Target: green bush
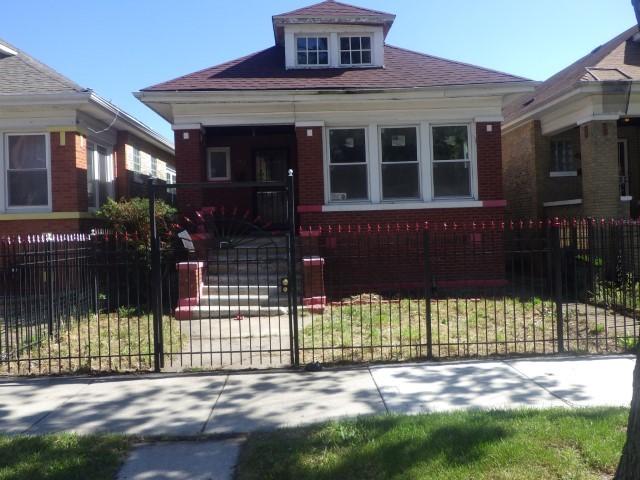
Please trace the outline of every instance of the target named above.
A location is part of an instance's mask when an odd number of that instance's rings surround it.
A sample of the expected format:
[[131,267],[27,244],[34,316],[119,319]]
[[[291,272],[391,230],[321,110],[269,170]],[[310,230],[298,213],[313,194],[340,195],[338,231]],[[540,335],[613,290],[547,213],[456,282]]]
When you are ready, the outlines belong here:
[[[127,234],[135,238],[143,245],[149,245],[150,236],[149,231],[150,227],[149,216],[149,200],[145,198],[134,198],[126,200],[124,199],[117,201],[110,199],[97,211],[96,216],[105,221],[107,228],[115,232],[123,234]],[[171,230],[171,226],[176,213],[176,209],[161,200],[156,200],[156,218],[158,233],[161,238],[165,238]]]

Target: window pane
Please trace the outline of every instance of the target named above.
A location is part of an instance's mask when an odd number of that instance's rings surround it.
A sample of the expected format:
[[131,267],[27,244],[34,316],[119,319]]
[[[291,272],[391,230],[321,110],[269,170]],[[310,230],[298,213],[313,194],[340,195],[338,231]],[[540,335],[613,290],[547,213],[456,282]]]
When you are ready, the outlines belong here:
[[93,145],[88,145],[87,152],[87,181],[88,203],[88,207],[95,207],[96,201],[96,192],[95,181],[96,175],[94,163],[94,149]]
[[331,165],[330,170],[331,201],[360,200],[364,200],[368,199],[367,177],[367,169],[366,165]]
[[307,54],[305,53],[298,53],[298,64],[302,65],[306,65],[307,63]]
[[311,65],[317,65],[318,63],[318,53],[316,52],[310,52],[308,55],[308,64]]
[[306,50],[307,41],[306,37],[299,37],[297,40],[297,49],[300,50]]
[[362,41],[361,39],[362,45],[362,49],[371,49],[371,38],[369,37],[362,37]]
[[361,54],[358,50],[358,52],[353,51],[351,55],[352,55],[352,59],[351,63],[355,65],[360,64],[362,63],[361,58]]
[[325,37],[321,37],[319,38],[318,39],[318,49],[321,50],[328,50],[328,39]]
[[382,165],[382,186],[384,199],[398,199],[419,198],[419,184],[418,163],[414,164],[386,164]]
[[227,157],[226,152],[210,152],[210,163],[209,161],[210,169],[210,178],[225,178],[228,176],[227,171]]
[[360,37],[351,37],[351,49],[354,50],[358,50],[362,47],[360,47],[361,42],[360,41]]
[[316,37],[310,37],[312,38],[308,38],[308,47],[307,45],[308,50],[317,50],[318,48],[318,41]]
[[326,52],[323,52],[319,53],[318,63],[322,65],[324,65],[328,64],[328,53]]
[[417,132],[416,128],[382,128],[381,133],[382,157],[382,162],[414,162],[418,160],[417,149]]
[[434,189],[434,197],[467,197],[471,196],[470,171],[470,162],[457,162],[433,163]]
[[349,37],[342,37],[340,40],[340,44],[341,50],[349,50],[350,48],[350,44]]
[[44,135],[23,135],[21,136],[13,135],[8,137],[9,155],[9,169],[17,169],[46,168],[46,143]]
[[341,55],[341,63],[345,65],[347,65],[351,63],[350,58],[350,53],[348,52],[342,52]]
[[466,126],[443,126],[443,127],[433,127],[433,138],[434,160],[460,160],[469,158],[468,145],[468,131]]
[[367,64],[371,63],[371,52],[362,52],[362,62],[363,64]]
[[366,156],[365,133],[365,129],[339,129],[337,130],[330,130],[330,162],[334,164],[337,163],[366,163]]
[[8,178],[8,194],[9,206],[46,206],[48,203],[48,196],[47,173],[46,169],[38,171],[25,171],[27,172],[11,171],[7,172]]

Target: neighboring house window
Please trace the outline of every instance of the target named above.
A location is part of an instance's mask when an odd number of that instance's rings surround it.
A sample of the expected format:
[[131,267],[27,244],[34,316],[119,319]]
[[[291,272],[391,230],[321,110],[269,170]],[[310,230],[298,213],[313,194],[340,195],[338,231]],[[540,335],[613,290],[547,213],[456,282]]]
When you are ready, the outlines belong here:
[[467,125],[432,126],[433,152],[433,184],[434,198],[467,198],[472,196],[471,183],[471,165],[469,149],[469,129]]
[[385,127],[380,130],[382,192],[382,200],[397,199],[415,199],[420,198],[419,175],[418,141],[417,127]]
[[133,171],[139,173],[140,173],[142,169],[141,162],[141,153],[139,149],[135,147],[133,147]]
[[305,36],[303,37],[297,37],[296,43],[297,47],[297,61],[298,65],[329,65],[328,37],[311,37]]
[[372,63],[371,36],[342,36],[340,39],[340,56],[342,65],[368,65]]
[[575,172],[577,168],[574,155],[572,142],[567,141],[551,141],[552,157],[552,172]]
[[230,148],[226,147],[208,148],[208,158],[207,162],[208,174],[208,180],[213,181],[222,181],[230,179]]
[[364,128],[352,128],[348,129],[329,129],[329,167],[330,201],[338,201],[366,200],[369,198],[368,189],[367,155],[366,132]]
[[8,208],[49,207],[49,149],[48,136],[44,134],[10,134],[5,137],[5,146],[6,158],[5,162],[6,178],[6,200]]
[[87,178],[88,206],[91,210],[99,208],[110,198],[114,198],[114,168],[112,156],[109,151],[105,147],[89,142],[87,144]]
[[150,158],[150,173],[151,177],[156,178],[158,177],[158,171],[157,166],[158,168],[157,162],[157,158],[156,158],[152,156]]
[[[176,171],[171,168],[167,167],[166,172],[166,183],[169,184],[175,184],[176,182]],[[167,192],[170,196],[175,196],[176,192],[176,188],[169,188],[168,187]]]

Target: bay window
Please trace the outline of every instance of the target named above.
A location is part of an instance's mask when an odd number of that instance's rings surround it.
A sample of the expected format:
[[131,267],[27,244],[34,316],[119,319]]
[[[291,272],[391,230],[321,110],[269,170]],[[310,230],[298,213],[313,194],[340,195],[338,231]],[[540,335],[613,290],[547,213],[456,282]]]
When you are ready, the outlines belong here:
[[33,134],[6,134],[5,139],[5,159],[4,163],[5,177],[5,188],[6,194],[5,199],[7,208],[18,208],[22,209],[50,207],[49,196],[49,140],[47,134]]
[[381,172],[382,182],[382,199],[420,199],[419,177],[418,136],[416,127],[385,127],[380,129]]
[[346,128],[342,129],[329,129],[329,167],[330,201],[348,201],[367,200],[369,196],[368,181],[366,132],[364,128]]
[[468,198],[472,196],[471,181],[471,163],[469,149],[469,129],[467,125],[445,125],[432,127],[433,161],[433,190],[435,199],[450,198]]
[[100,208],[108,199],[114,197],[114,167],[111,153],[104,147],[87,141],[87,180],[88,206],[90,210]]

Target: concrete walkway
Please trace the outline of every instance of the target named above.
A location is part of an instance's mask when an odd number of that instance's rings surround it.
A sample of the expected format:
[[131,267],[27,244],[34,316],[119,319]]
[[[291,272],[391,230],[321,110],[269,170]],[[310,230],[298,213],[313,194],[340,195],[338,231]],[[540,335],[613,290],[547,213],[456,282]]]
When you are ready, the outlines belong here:
[[237,434],[319,422],[339,417],[386,413],[409,413],[451,410],[465,408],[496,408],[630,405],[634,358],[630,356],[553,358],[499,361],[475,361],[410,364],[327,370],[317,373],[282,371],[223,374],[169,374],[99,378],[83,377],[61,378],[0,378],[0,432],[37,434],[61,431],[70,431],[82,433],[113,432],[150,436],[195,436],[203,434]]

